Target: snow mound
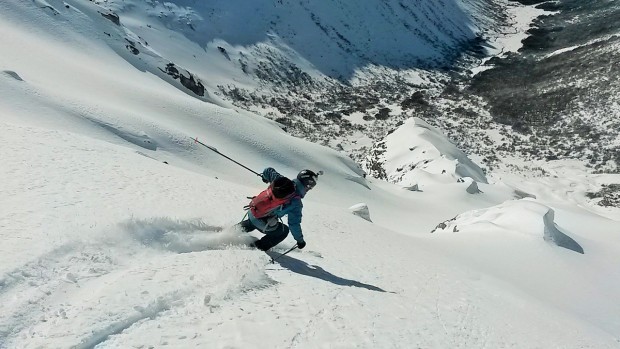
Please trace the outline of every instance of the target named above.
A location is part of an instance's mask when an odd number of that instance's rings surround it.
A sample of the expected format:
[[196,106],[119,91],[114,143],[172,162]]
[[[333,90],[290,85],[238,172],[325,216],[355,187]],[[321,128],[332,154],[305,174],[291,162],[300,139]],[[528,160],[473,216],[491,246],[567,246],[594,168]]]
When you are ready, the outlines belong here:
[[477,182],[472,179],[467,177],[468,178],[460,178],[456,181],[460,183],[465,183],[465,185],[467,185],[466,189],[465,189],[467,193],[472,194],[478,194],[483,192],[479,189]]
[[350,207],[349,209],[353,214],[362,218],[370,222],[372,222],[369,211],[368,205],[364,203],[360,203]]
[[452,183],[467,176],[477,182],[488,183],[487,179],[481,168],[472,161],[445,136],[439,130],[418,118],[410,118],[375,146],[375,153],[381,154],[367,165],[374,174],[373,168],[381,167],[384,171],[388,181],[406,186],[421,185],[432,183]]
[[1,73],[7,76],[9,76],[19,81],[23,81],[23,80],[16,72],[8,70],[5,70],[1,72]]
[[409,186],[404,187],[404,189],[415,192],[422,191],[419,189],[419,185],[417,183]]
[[555,245],[583,254],[584,250],[576,241],[561,231],[554,221],[554,210],[548,206],[531,200],[508,201],[499,205],[484,209],[469,211],[459,215],[452,219],[439,224],[433,232],[486,233],[503,233],[516,234],[536,238],[540,238]]

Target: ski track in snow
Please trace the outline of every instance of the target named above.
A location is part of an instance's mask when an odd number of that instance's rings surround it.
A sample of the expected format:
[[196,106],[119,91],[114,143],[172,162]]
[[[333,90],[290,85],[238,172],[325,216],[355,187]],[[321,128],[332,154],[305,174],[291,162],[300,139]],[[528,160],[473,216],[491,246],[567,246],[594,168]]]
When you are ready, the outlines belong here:
[[[117,241],[74,242],[63,245],[4,275],[0,283],[0,334],[8,340],[4,343],[0,342],[0,348],[10,348],[14,338],[30,339],[25,347],[36,347],[41,344],[65,347],[69,342],[56,342],[48,338],[63,336],[74,338],[73,348],[93,348],[143,321],[153,320],[202,290],[196,282],[188,286],[183,283],[157,295],[149,296],[149,287],[145,287],[143,292],[135,293],[129,303],[136,304],[133,310],[97,308],[106,295],[83,304],[72,304],[67,295],[86,292],[114,284],[120,293],[132,288],[122,280],[128,277],[139,283],[140,279],[134,280],[137,275],[148,274],[145,280],[151,280],[157,273],[157,268],[148,268],[150,264],[158,265],[160,260],[174,258],[174,254],[202,254],[206,261],[217,259],[223,250],[240,248],[230,244],[236,239],[222,236],[222,229],[198,222],[182,222],[165,219],[155,219],[150,221],[130,221],[119,225],[120,234],[116,234]],[[231,278],[237,280],[223,283],[230,285],[225,296],[270,284],[267,277],[256,285],[251,277],[248,282],[246,273],[258,273],[260,269],[249,268],[240,274],[230,273],[237,263],[247,263],[251,261],[258,267],[265,258],[254,251],[244,251],[242,246],[238,253],[255,255],[228,260],[233,266],[224,266],[211,272],[216,277]],[[92,333],[79,335],[79,331],[58,332],[53,327],[69,321],[77,321],[93,310],[97,312],[105,311],[109,315],[95,322],[86,320],[84,329],[92,328]],[[197,242],[195,235],[196,230],[207,238]],[[211,233],[217,238],[207,239]],[[166,243],[166,235],[171,236]],[[236,241],[246,241],[237,237]],[[161,264],[166,269],[169,264]]]
[[[381,341],[375,338],[377,329],[388,330],[381,325],[384,320],[376,311],[380,307],[405,301],[414,310],[419,308],[421,298],[426,305],[416,313],[435,319],[436,324],[453,344],[463,339],[449,332],[442,314],[441,279],[436,273],[420,288],[414,300],[389,292],[380,292],[352,285],[366,285],[352,280],[343,284],[334,275],[332,279],[309,278],[311,281],[323,283],[333,279],[336,283],[318,292],[301,274],[296,283],[269,290],[262,285],[247,288],[243,283],[246,274],[238,276],[240,282],[232,288],[243,291],[232,298],[229,292],[217,302],[214,296],[205,301],[199,313],[208,312],[219,321],[200,316],[203,321],[211,322],[210,331],[227,331],[231,325],[244,320],[245,315],[243,311],[235,315],[231,308],[250,309],[265,301],[281,299],[295,308],[297,300],[309,309],[300,319],[291,318],[300,325],[290,335],[288,348],[305,348],[319,336],[326,336],[333,340],[340,336],[357,338],[368,347],[382,346]],[[105,251],[96,245],[75,244],[64,246],[19,269],[27,275],[38,275],[31,280],[27,278],[11,283],[11,291],[32,286],[34,281],[40,294],[39,298],[26,298],[29,304],[21,308],[23,312],[10,316],[13,326],[9,336],[30,336],[32,347],[39,343],[45,343],[47,336],[55,332],[45,324],[59,325],[76,317],[80,318],[102,299],[93,298],[87,307],[78,304],[58,303],[64,294],[76,293],[89,288],[96,289],[109,282],[100,279],[116,280],[130,276],[134,277],[146,273],[152,278],[156,272],[156,268],[144,267],[159,259],[166,259],[165,267],[174,267],[175,261],[165,256],[215,253],[219,250],[184,252],[176,251],[174,246],[162,256],[162,245],[159,240],[147,245],[142,238],[127,242],[123,248]],[[101,323],[91,323],[92,333],[78,336],[65,333],[74,341],[69,346],[76,348],[115,347],[123,342],[122,338],[143,327],[153,320],[165,322],[168,314],[176,308],[195,314],[196,309],[186,308],[189,303],[200,303],[200,299],[206,290],[176,286],[171,290],[140,300],[132,311],[113,309]],[[286,305],[275,301],[276,318],[288,317]],[[381,295],[370,305],[365,297],[359,298],[358,292]],[[373,327],[361,329],[353,325],[361,318],[366,318]],[[279,297],[293,291],[297,288],[303,290],[303,294],[293,299]],[[277,269],[267,272],[275,278],[294,271]],[[308,264],[321,260],[304,251],[303,258]],[[406,340],[415,334],[396,332],[397,337]],[[361,276],[364,272],[356,265],[349,270]],[[264,263],[266,257],[256,251],[241,251],[258,255]],[[131,291],[120,283],[117,292]],[[170,226],[169,222],[160,225],[150,224],[151,228]],[[433,299],[433,308],[428,307],[428,299]],[[123,228],[132,227],[132,224],[123,223]],[[230,320],[220,321],[222,314]],[[191,226],[186,222],[178,226]],[[82,297],[76,297],[77,303]],[[459,323],[465,323],[465,317]]]
[[300,337],[305,339],[304,343],[312,339],[316,333],[316,329],[317,323],[326,322],[324,321],[329,320],[328,323],[338,323],[338,321],[342,321],[342,319],[333,319],[335,318],[326,319],[324,314],[329,312],[330,313],[336,313],[338,306],[336,302],[341,293],[343,292],[344,288],[340,288],[339,290],[335,291],[333,297],[328,297],[329,301],[325,303],[326,306],[321,308],[318,312],[311,316],[309,320],[303,329],[295,334],[291,341],[289,348],[295,348],[299,346],[300,342]]

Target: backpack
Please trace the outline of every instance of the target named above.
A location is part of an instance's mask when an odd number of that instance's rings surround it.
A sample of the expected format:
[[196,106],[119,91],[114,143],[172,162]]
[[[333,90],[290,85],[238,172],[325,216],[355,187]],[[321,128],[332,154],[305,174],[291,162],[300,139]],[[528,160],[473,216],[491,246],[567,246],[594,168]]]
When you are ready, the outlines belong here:
[[288,202],[296,196],[295,187],[294,183],[289,179],[285,177],[279,177],[269,185],[269,187],[251,199],[251,201],[247,207],[255,218],[263,218],[268,216],[275,210]]

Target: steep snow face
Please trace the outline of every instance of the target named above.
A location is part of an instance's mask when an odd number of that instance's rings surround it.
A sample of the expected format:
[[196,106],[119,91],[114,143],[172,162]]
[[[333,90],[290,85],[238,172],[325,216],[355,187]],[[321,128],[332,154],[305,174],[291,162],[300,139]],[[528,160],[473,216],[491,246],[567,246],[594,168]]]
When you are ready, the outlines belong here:
[[488,183],[485,175],[481,168],[473,162],[460,150],[443,135],[439,130],[418,118],[410,118],[375,146],[365,165],[368,171],[379,178],[385,178],[391,182],[400,184],[404,186],[413,186],[417,183],[418,187],[428,184],[454,182],[464,177],[469,177],[477,182]]
[[[324,83],[357,81],[370,69],[405,71],[403,75],[415,79],[414,68],[447,66],[478,41],[478,33],[493,24],[491,13],[499,8],[490,0],[466,1],[426,1],[411,3],[396,0],[355,2],[339,1],[325,3],[298,1],[211,1],[207,2],[181,1],[172,2],[131,0],[125,1],[106,1],[50,0],[43,2],[6,2],[0,5],[9,24],[26,13],[32,20],[32,33],[38,33],[37,44],[42,48],[56,41],[54,37],[65,37],[64,42],[71,42],[83,51],[72,53],[76,60],[82,60],[83,52],[94,52],[95,46],[107,45],[139,71],[150,73],[195,98],[222,106],[230,106],[230,99],[235,100],[237,88],[251,93],[264,88],[270,92],[251,102],[255,105],[270,104],[275,93],[282,93],[281,87],[296,86],[298,95],[324,90]],[[57,69],[58,80],[62,81],[69,69]],[[221,98],[222,90],[227,94],[228,102]],[[17,34],[13,40],[24,40]]]
[[[161,45],[166,38],[160,27],[164,26],[182,35],[201,49],[227,60],[229,67],[241,70],[243,63],[252,68],[259,68],[260,59],[276,60],[279,56],[331,77],[349,79],[357,69],[371,64],[400,69],[447,65],[462,52],[477,35],[477,25],[467,11],[466,1],[447,0],[410,2],[393,0],[385,1],[347,1],[341,0],[326,2],[304,1],[260,1],[246,0],[198,2],[185,0],[163,1],[115,1],[105,1],[101,6],[110,8],[119,14],[121,22],[149,41],[155,50],[167,49]],[[480,7],[476,10],[489,11],[491,1],[480,0],[475,2]],[[213,64],[205,60],[202,64]]]

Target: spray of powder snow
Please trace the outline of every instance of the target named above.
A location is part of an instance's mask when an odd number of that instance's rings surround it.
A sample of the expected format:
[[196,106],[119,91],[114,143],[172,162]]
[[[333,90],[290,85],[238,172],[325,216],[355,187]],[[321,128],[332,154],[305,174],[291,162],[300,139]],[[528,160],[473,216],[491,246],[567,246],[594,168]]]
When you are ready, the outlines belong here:
[[119,225],[123,233],[126,233],[131,239],[149,247],[179,253],[195,252],[209,250],[218,250],[225,249],[230,246],[246,246],[254,240],[251,236],[238,230],[233,227],[225,228],[210,225],[200,220],[194,220],[188,221],[165,218],[161,217],[144,220],[134,219],[124,222]]

